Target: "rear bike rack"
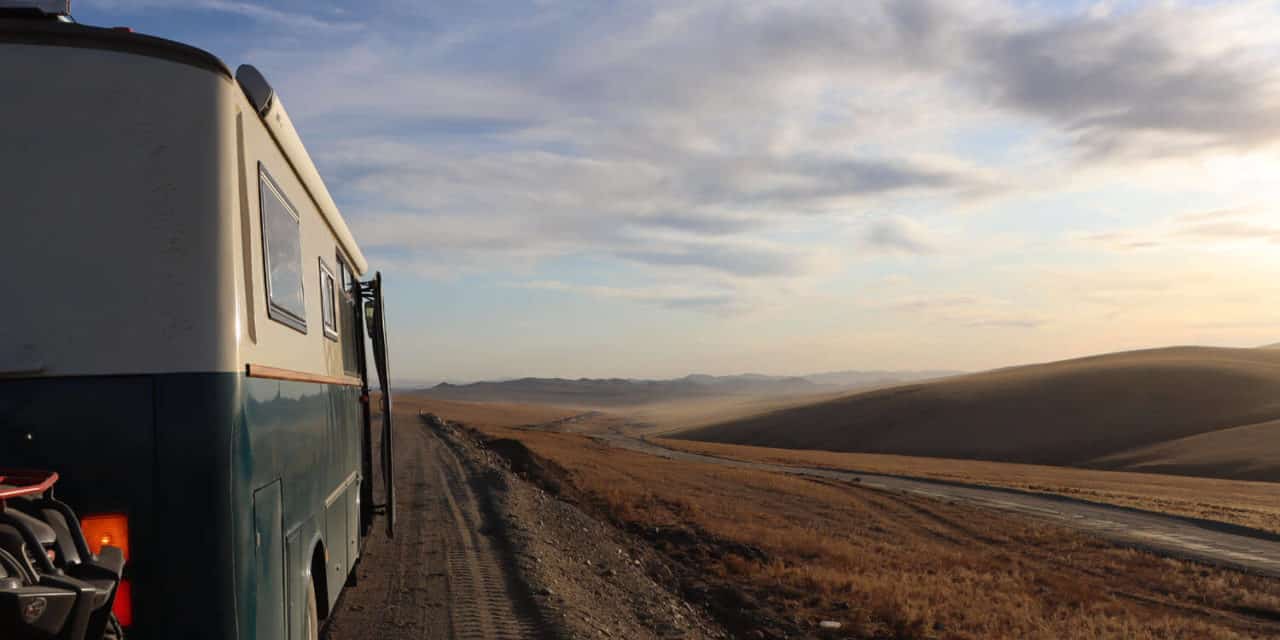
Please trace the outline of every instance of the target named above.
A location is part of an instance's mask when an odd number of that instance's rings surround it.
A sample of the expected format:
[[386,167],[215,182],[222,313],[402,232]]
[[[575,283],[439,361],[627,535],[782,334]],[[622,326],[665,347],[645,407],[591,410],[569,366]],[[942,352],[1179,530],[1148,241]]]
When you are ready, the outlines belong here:
[[[0,561],[19,570],[31,586],[7,591],[0,589],[0,596],[15,596],[19,603],[73,597],[65,622],[55,637],[59,640],[78,640],[101,637],[109,624],[113,605],[123,573],[124,558],[120,549],[108,546],[96,555],[91,553],[74,511],[54,496],[54,486],[60,477],[56,472],[19,469],[0,469],[0,523],[16,531],[27,551],[19,557],[7,552]],[[50,553],[56,553],[62,566],[55,565]],[[31,588],[44,589],[39,595],[30,593]],[[52,534],[52,541],[41,540],[41,533],[47,538]],[[47,544],[53,544],[57,550],[46,550]]]

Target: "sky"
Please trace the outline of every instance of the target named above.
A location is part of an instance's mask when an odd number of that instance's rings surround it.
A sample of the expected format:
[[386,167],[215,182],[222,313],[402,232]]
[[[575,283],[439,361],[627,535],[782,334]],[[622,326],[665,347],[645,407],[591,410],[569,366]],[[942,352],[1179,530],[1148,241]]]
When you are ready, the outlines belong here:
[[387,280],[393,371],[403,382],[518,377],[674,377],[693,372],[798,374],[847,369],[978,369],[1178,343],[1252,347],[1280,340],[1280,5],[1275,2],[835,1],[677,0],[672,2],[331,0],[74,0],[73,12],[81,23],[125,27],[207,48],[232,66],[254,63],[274,85],[370,262]]

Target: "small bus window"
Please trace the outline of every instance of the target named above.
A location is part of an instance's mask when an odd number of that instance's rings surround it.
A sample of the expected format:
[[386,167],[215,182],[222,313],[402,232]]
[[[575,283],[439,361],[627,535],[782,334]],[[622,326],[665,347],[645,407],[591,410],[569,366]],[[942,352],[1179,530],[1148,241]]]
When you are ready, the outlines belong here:
[[342,328],[341,335],[342,354],[344,371],[350,375],[359,375],[359,370],[357,346],[357,333],[352,323],[360,321],[354,289],[355,278],[340,252],[337,256],[341,282],[341,287],[338,312]]
[[260,166],[260,203],[262,219],[265,269],[269,317],[306,333],[305,304],[302,271],[302,259],[299,216],[265,168]]
[[335,281],[332,273],[321,258],[319,262],[322,305],[322,317],[324,333],[329,338],[337,340],[338,336],[338,328],[336,316]]
[[346,261],[340,252],[337,257],[341,279],[342,292],[348,296],[353,296],[353,290],[354,278]]

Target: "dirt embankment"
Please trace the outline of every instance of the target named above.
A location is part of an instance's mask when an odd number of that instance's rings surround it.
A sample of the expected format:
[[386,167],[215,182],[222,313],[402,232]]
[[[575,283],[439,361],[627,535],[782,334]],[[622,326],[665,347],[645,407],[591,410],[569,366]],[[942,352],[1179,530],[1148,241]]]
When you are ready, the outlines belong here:
[[496,503],[501,520],[507,524],[503,534],[510,545],[519,575],[529,584],[538,605],[557,630],[573,638],[607,637],[624,638],[720,638],[724,634],[699,610],[689,605],[658,580],[672,573],[661,555],[578,508],[577,491],[562,467],[533,455],[518,440],[490,438],[452,423],[441,429],[459,453],[487,466],[497,481]]
[[[570,472],[556,463],[532,453],[521,441],[510,438],[494,438],[462,426],[462,431],[486,449],[500,456],[514,473],[540,487],[557,500],[539,502],[562,520],[579,521],[586,517],[582,531],[591,536],[575,541],[581,545],[551,544],[531,552],[537,559],[547,558],[538,551],[553,553],[549,567],[559,566],[559,570],[538,571],[547,567],[532,566],[536,582],[564,585],[578,596],[586,596],[585,586],[610,599],[616,599],[618,577],[612,568],[587,560],[585,565],[598,567],[600,576],[608,578],[615,584],[599,584],[563,573],[564,564],[574,565],[582,549],[590,549],[598,544],[596,536],[605,533],[620,546],[617,554],[643,570],[643,577],[627,576],[622,593],[650,593],[649,584],[658,584],[672,598],[667,609],[646,606],[644,599],[617,603],[629,609],[641,604],[637,618],[663,637],[688,637],[680,627],[689,617],[696,619],[709,615],[734,638],[772,638],[803,637],[805,629],[786,618],[784,613],[729,580],[706,574],[704,568],[730,555],[766,562],[767,556],[757,548],[721,538],[690,525],[648,526],[615,518],[608,504],[574,486]],[[577,538],[577,525],[569,527],[569,535]],[[536,535],[526,540],[538,544]]]

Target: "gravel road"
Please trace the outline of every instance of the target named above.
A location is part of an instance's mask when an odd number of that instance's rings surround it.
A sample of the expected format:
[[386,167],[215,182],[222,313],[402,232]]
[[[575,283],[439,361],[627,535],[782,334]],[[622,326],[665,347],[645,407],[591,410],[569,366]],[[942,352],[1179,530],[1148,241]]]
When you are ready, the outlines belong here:
[[398,420],[395,452],[399,519],[394,541],[381,535],[381,522],[368,540],[358,571],[359,585],[347,588],[328,627],[329,640],[400,638],[428,639],[443,638],[509,639],[546,637],[530,595],[508,568],[512,563],[499,539],[490,534],[500,526],[491,508],[484,475],[438,434],[410,421]]
[[[396,469],[398,522],[395,539],[387,539],[376,525],[357,571],[359,583],[346,588],[325,630],[329,640],[611,638],[634,640],[717,640],[724,635],[705,613],[692,608],[652,576],[670,574],[659,554],[521,477],[532,463],[523,445],[513,441],[491,441],[456,425],[408,414],[396,416]],[[525,470],[518,474],[511,470],[512,461]]]
[[1280,536],[1248,528],[1031,492],[912,478],[818,468],[739,461],[669,449],[641,439],[615,433],[595,436],[615,446],[672,459],[695,461],[846,481],[857,481],[863,486],[889,491],[906,492],[942,500],[964,502],[1052,521],[1120,543],[1171,556],[1199,561],[1273,577],[1280,577]]

